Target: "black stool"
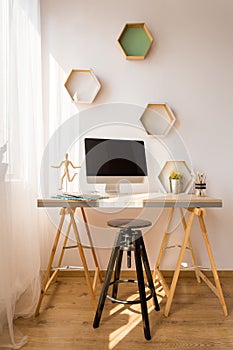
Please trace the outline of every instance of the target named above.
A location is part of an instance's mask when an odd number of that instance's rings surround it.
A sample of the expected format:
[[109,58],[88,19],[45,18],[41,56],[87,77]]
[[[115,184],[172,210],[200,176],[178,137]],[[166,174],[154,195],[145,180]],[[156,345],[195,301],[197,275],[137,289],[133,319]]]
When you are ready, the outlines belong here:
[[[143,239],[141,230],[131,230],[150,226],[151,222],[147,220],[123,219],[116,219],[108,222],[108,226],[120,228],[120,231],[117,236],[115,242],[108,265],[105,279],[103,285],[97,308],[93,324],[94,329],[95,328],[99,327],[100,320],[106,299],[107,298],[114,302],[126,304],[141,304],[142,317],[145,337],[149,341],[151,338],[147,306],[147,301],[153,297],[156,312],[160,310],[155,290],[147,255]],[[137,283],[139,290],[139,300],[132,301],[117,299],[118,285],[120,283],[127,283],[125,282]],[[135,262],[137,277],[137,281],[133,280],[121,280],[120,277],[121,266],[123,253],[125,250],[127,253],[127,267],[131,268],[131,252],[134,251]],[[106,294],[110,285],[113,285],[112,296]],[[148,283],[145,283],[143,273],[143,264],[144,266]],[[146,295],[145,287],[149,287],[150,291],[150,295]],[[114,280],[110,282],[113,272],[114,270]]]

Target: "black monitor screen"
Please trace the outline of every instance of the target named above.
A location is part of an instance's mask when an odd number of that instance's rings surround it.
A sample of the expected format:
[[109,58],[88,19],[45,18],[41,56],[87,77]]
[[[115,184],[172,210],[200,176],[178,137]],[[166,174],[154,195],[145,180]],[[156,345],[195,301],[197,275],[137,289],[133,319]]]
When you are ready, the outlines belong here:
[[85,148],[86,166],[87,176],[147,176],[147,169],[145,151],[144,142],[140,140],[101,139],[91,138],[85,138]]

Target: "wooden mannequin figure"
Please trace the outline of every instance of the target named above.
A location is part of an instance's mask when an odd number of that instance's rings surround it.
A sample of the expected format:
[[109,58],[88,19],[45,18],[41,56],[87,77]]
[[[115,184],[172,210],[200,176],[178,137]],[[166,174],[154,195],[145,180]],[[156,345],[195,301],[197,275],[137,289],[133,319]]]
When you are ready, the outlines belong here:
[[71,166],[75,169],[78,168],[82,168],[79,166],[74,166],[72,162],[68,159],[68,153],[66,153],[65,158],[58,166],[51,166],[54,168],[59,168],[63,166],[64,166],[64,172],[61,179],[61,185],[59,189],[61,190],[63,187],[63,182],[66,175],[68,181],[71,182],[72,182],[77,174],[78,173],[74,173],[72,177],[70,175],[69,170],[69,166]]

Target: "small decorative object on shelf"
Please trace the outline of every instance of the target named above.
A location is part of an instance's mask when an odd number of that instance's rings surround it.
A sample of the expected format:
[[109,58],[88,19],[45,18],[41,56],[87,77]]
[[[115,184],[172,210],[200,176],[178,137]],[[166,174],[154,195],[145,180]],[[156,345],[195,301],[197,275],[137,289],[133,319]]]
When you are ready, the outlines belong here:
[[204,173],[197,172],[197,177],[195,181],[195,194],[198,196],[206,196],[206,174]]
[[184,177],[182,173],[176,170],[173,170],[170,174],[169,179],[170,185],[170,189],[171,193],[178,194],[183,192],[183,179]]
[[171,193],[170,175],[174,170],[182,174],[182,193],[189,193],[189,191],[194,181],[194,176],[192,171],[184,160],[169,160],[165,162],[165,163],[162,167],[160,172],[158,175],[158,179],[161,183],[162,187],[166,193]]
[[77,174],[78,173],[74,173],[72,177],[70,174],[69,167],[70,166],[75,169],[78,168],[82,168],[79,166],[74,166],[72,162],[68,159],[68,153],[66,153],[65,158],[58,166],[51,166],[54,168],[62,168],[60,167],[64,166],[64,170],[63,174],[61,178],[61,181],[60,188],[58,189],[62,190],[63,188],[63,182],[66,175],[66,186],[65,191],[67,191],[67,179],[70,182],[72,182]]
[[101,87],[99,80],[97,78],[94,73],[91,69],[73,69],[70,73],[64,85],[70,96],[72,100],[75,104],[84,103],[89,104],[93,102]]

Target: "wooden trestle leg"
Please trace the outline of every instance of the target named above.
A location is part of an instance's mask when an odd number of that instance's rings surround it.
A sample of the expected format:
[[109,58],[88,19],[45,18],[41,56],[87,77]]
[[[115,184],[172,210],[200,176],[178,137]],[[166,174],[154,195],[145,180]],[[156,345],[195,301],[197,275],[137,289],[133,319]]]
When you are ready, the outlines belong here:
[[[168,220],[168,224],[162,241],[157,261],[155,266],[154,273],[154,279],[158,278],[162,286],[167,297],[167,301],[165,306],[164,315],[168,317],[170,310],[176,287],[181,268],[181,264],[183,260],[185,249],[189,248],[191,255],[197,282],[201,283],[201,278],[214,293],[218,297],[223,310],[224,315],[227,317],[228,313],[223,294],[217,271],[213,255],[209,241],[208,236],[203,217],[206,213],[205,209],[201,208],[189,208],[188,210],[190,214],[187,223],[184,217],[182,210],[180,210],[184,232],[184,235],[182,244],[180,247],[180,251],[174,272],[171,284],[169,288],[161,271],[160,270],[160,266],[166,247],[168,239],[169,233],[169,228],[171,224],[174,213],[174,208],[171,208]],[[190,237],[191,230],[195,216],[197,216],[200,224],[201,229],[208,255],[215,283],[215,285],[210,281],[197,265],[196,259],[191,242]]]
[[[35,316],[38,316],[43,298],[45,294],[52,282],[56,280],[59,270],[61,266],[64,255],[65,249],[77,247],[79,252],[87,284],[94,308],[96,308],[97,302],[96,304],[95,290],[98,278],[100,282],[102,282],[102,278],[98,261],[92,240],[86,216],[83,208],[81,208],[82,217],[83,217],[87,234],[88,237],[93,258],[96,268],[94,278],[92,284],[86,260],[83,247],[81,243],[77,226],[74,217],[75,212],[75,208],[62,208],[60,211],[60,219],[49,260],[43,281],[40,295],[38,303],[35,312]],[[57,249],[58,245],[60,239],[65,217],[68,214],[70,218],[68,226],[64,240],[62,249],[58,260],[58,264],[56,268],[52,271],[52,266]],[[76,241],[76,245],[71,247],[66,246],[68,240],[71,227],[72,227],[75,235]]]
[[54,271],[50,277],[50,273],[52,265],[57,248],[61,233],[65,217],[66,211],[65,213],[65,208],[60,209],[60,216],[61,214],[59,225],[56,234],[49,260],[45,274],[43,281],[40,295],[38,303],[36,308],[35,315],[36,316],[38,316],[42,300],[47,290],[52,282],[56,276],[58,272],[58,270]]

